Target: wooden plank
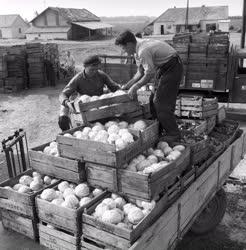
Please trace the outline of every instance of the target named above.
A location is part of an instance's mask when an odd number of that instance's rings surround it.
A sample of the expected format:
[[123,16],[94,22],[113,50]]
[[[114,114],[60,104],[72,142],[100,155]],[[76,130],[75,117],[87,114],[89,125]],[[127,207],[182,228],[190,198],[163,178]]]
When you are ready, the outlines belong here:
[[[76,245],[77,243],[77,237],[71,235],[56,229],[50,228],[45,225],[43,225],[40,223],[39,222],[38,227],[40,232],[40,236],[44,235],[45,234],[51,236],[52,236],[57,239],[61,239],[72,244]],[[42,235],[41,233],[42,231]]]
[[113,106],[109,106],[105,108],[97,110],[90,111],[84,112],[84,115],[87,121],[93,121],[102,119],[110,117],[114,117],[116,115],[130,113],[136,111],[140,109],[138,102],[134,101],[131,102],[119,104]]
[[38,224],[39,228],[40,244],[45,246],[51,249],[68,250],[72,249],[77,250],[79,249],[78,244],[79,246],[79,237],[70,235],[66,233],[59,230],[53,229],[48,227],[41,224]]
[[101,230],[93,226],[86,224],[84,224],[83,227],[83,234],[85,235],[89,235],[94,238],[99,240],[100,241],[104,242],[109,245],[114,246],[121,249],[127,249],[131,246],[130,245],[129,241],[113,234]]
[[85,240],[81,240],[81,249],[84,250],[97,250],[106,249],[106,246],[101,245],[100,247],[99,244],[98,245],[94,245],[98,243],[92,244],[94,243],[91,242],[86,242]]
[[102,165],[91,163],[86,163],[86,167],[87,179],[88,184],[93,187],[97,187],[106,188],[112,191],[116,191],[115,192],[118,190],[118,186],[116,173],[116,169]]
[[62,144],[59,144],[59,151],[60,153],[63,157],[67,157],[73,159],[82,159],[85,161],[93,162],[101,164],[99,163],[102,163],[111,166],[116,166],[116,158],[114,154],[108,152],[104,154],[105,153],[99,153],[94,151],[90,152],[87,153],[89,154],[85,154],[85,152],[80,152],[82,151],[78,148],[74,148],[74,147]]
[[31,166],[32,166],[34,170],[36,170],[40,173],[45,174],[50,176],[55,177],[59,179],[65,179],[68,181],[74,182],[77,183],[82,182],[86,180],[86,176],[84,167],[80,168],[82,169],[76,172],[68,170],[67,169],[54,166],[49,166],[42,162],[38,162],[34,161],[31,160]]
[[[80,171],[79,170],[79,165],[77,161],[72,160],[60,157],[56,157],[51,155],[49,155],[39,152],[35,151],[35,149],[31,149],[30,151],[29,149],[29,156],[31,161],[36,162],[42,162],[48,165],[49,166],[55,166],[61,168],[62,168],[76,172]],[[34,168],[33,165],[32,168]]]
[[21,216],[15,213],[5,210],[1,210],[2,217],[2,221],[4,228],[10,229],[14,231],[18,232],[30,238],[35,240],[36,239],[38,234],[37,230],[38,229],[34,227],[35,225],[35,224],[32,220]]
[[70,245],[69,248],[66,248],[63,244],[63,242],[59,242],[59,245],[54,243],[50,240],[45,238],[43,236],[39,238],[40,245],[42,245],[48,248],[48,249],[57,250],[77,250],[79,249],[75,246],[74,248],[73,245]]
[[34,204],[32,205],[26,205],[22,203],[16,202],[12,200],[0,198],[0,208],[12,211],[29,217],[32,218],[34,218]]

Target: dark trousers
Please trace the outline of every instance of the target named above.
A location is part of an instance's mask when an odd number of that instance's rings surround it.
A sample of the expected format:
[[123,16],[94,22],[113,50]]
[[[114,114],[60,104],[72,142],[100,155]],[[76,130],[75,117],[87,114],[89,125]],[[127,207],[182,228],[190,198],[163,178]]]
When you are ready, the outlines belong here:
[[150,108],[153,116],[159,120],[161,128],[165,130],[165,136],[180,137],[180,132],[177,125],[176,120],[174,113],[175,112],[176,100],[179,88],[179,86],[183,76],[183,65],[179,57],[175,56],[166,63],[159,68],[156,73],[156,84],[155,82],[156,89],[155,93],[150,97]]

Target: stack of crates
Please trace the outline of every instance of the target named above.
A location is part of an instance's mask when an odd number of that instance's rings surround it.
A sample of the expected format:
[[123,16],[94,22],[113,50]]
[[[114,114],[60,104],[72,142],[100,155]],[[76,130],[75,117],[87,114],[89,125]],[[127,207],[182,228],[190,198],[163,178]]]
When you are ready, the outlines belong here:
[[189,89],[197,89],[210,90],[225,91],[226,87],[227,73],[228,69],[229,47],[229,35],[209,34],[211,35],[200,33],[202,34],[198,34],[190,35],[188,39],[182,40],[174,38],[173,46],[178,52],[184,64],[185,84],[182,88]]

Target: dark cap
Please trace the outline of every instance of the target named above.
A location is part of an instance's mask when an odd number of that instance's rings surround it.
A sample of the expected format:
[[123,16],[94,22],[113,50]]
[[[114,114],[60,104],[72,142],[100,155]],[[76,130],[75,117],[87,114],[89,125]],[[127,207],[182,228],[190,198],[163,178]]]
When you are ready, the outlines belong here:
[[83,61],[84,66],[95,65],[97,65],[101,63],[101,61],[98,55],[90,55],[86,57]]

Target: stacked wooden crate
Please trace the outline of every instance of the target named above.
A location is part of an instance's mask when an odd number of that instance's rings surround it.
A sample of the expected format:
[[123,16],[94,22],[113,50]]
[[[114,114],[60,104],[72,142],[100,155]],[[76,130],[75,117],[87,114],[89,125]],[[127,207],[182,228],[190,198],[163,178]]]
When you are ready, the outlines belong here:
[[45,82],[44,73],[44,49],[42,44],[40,43],[26,43],[27,59],[28,65],[29,85],[30,88],[44,86]]
[[218,102],[217,98],[204,98],[203,96],[189,95],[181,95],[178,99],[177,103],[176,104],[176,109],[175,113],[177,116],[186,118],[205,119],[211,117],[216,116],[218,112]]
[[[125,169],[126,165],[134,158],[143,153],[147,154],[146,150],[153,146],[155,146],[159,139],[159,122],[145,119],[143,115],[125,121],[123,117],[117,117],[111,118],[112,114],[108,112],[109,118],[104,117],[103,123],[115,121],[128,123],[128,129],[135,140],[122,149],[118,150],[115,145],[99,141],[95,141],[87,139],[78,138],[74,135],[86,127],[92,127],[97,125],[91,123],[66,131],[57,136],[56,141],[58,145],[59,156],[49,155],[45,154],[45,149],[50,143],[45,144],[30,150],[31,165],[39,169],[39,171],[64,180],[80,183],[84,181],[86,176],[87,183],[91,187],[102,189],[106,189],[123,196],[127,201],[132,202],[137,199],[140,200],[150,201],[154,199],[158,200],[154,209],[132,230],[122,229],[118,226],[103,222],[99,219],[92,216],[93,211],[98,204],[111,195],[107,192],[104,192],[85,208],[71,209],[53,204],[44,200],[39,196],[36,197],[36,205],[40,222],[39,225],[40,244],[44,245],[52,249],[72,249],[79,250],[82,243],[82,249],[88,239],[96,240],[104,246],[121,248],[125,249],[126,246],[130,246],[141,234],[150,225],[160,216],[168,202],[179,192],[181,183],[176,183],[177,179],[189,164],[190,160],[190,151],[188,146],[179,158],[156,172],[151,174],[145,174],[131,171]],[[146,126],[142,131],[134,129],[133,123],[140,119],[145,122]],[[95,109],[95,103],[91,106]],[[87,107],[92,104],[86,103]],[[84,178],[80,178],[82,173]]]
[[0,46],[0,92],[4,92],[4,87],[5,79],[7,76],[7,64],[5,58],[7,54],[7,47],[3,46]]
[[228,35],[221,35],[213,34],[209,35],[200,33],[202,34],[198,34],[190,35],[190,39],[181,40],[179,39],[174,39],[174,47],[178,52],[183,61],[184,65],[185,81],[185,86],[181,86],[189,89],[197,89],[218,90],[225,91],[228,67],[229,47],[229,39]]
[[[58,44],[54,43],[47,43],[43,45],[44,53],[44,59],[49,61],[50,64],[54,71],[55,76],[54,77],[55,82],[57,78],[59,78],[60,63],[59,62],[59,55]],[[46,84],[47,86],[47,83]]]
[[191,164],[197,164],[207,159],[207,158],[210,153],[210,149],[208,145],[209,140],[207,135],[212,131],[216,124],[216,116],[218,113],[218,102],[217,98],[204,98],[203,96],[187,95],[180,95],[178,99],[178,104],[176,104],[176,109],[175,113],[179,118],[179,120],[187,123],[188,125],[193,123],[197,125],[189,131],[184,128],[184,131],[181,131],[185,143],[190,146],[191,150]]
[[5,92],[16,92],[26,88],[27,86],[27,79],[26,50],[25,45],[18,45],[16,46],[12,46],[7,48],[8,52],[5,58],[7,65],[7,70],[8,74],[5,80],[5,87],[4,85]]
[[40,194],[45,187],[51,187],[59,182],[54,179],[54,183],[50,185],[42,185],[37,192],[32,190],[26,191],[18,191],[17,185],[19,185],[19,188],[26,187],[19,183],[20,177],[28,176],[32,177],[33,170],[29,169],[16,177],[0,183],[0,206],[2,218],[2,221],[4,228],[13,230],[22,234],[38,242],[38,230],[37,226],[38,220],[35,207],[35,199],[36,195]]
[[[87,204],[74,209],[58,205],[43,199],[39,196],[36,197],[36,209],[39,220],[38,227],[40,244],[52,249],[72,249],[77,250],[79,249],[81,234],[81,222],[83,210],[98,200],[102,196],[95,197]],[[76,187],[79,183],[84,183],[86,179],[85,166],[82,158],[78,159],[65,158],[60,156],[49,153],[47,149],[52,147],[50,146],[56,142],[50,142],[52,143],[47,143],[29,150],[30,162],[31,166],[36,169],[41,173],[61,179],[65,182],[69,183],[69,187]],[[52,188],[58,191],[58,184]]]
[[[36,197],[36,204],[39,221],[38,227],[39,229],[39,238],[40,244],[52,249],[67,249],[76,250],[80,249],[80,244],[82,225],[82,214],[84,210],[105,197],[106,192],[102,192],[101,194],[94,197],[87,204],[74,208],[59,205],[49,201],[44,200],[39,196]],[[57,186],[53,186],[54,189],[59,192]],[[76,184],[70,183],[71,186]],[[61,181],[60,185],[63,183]]]

